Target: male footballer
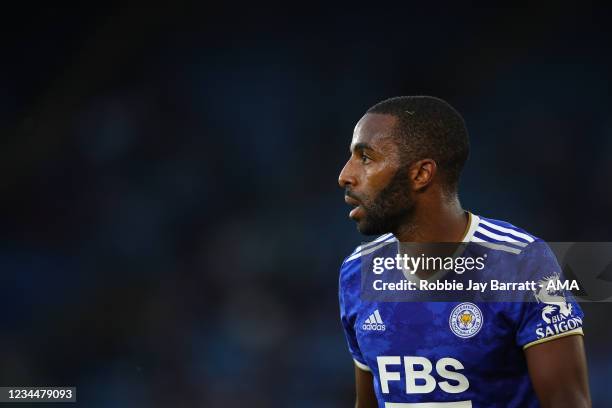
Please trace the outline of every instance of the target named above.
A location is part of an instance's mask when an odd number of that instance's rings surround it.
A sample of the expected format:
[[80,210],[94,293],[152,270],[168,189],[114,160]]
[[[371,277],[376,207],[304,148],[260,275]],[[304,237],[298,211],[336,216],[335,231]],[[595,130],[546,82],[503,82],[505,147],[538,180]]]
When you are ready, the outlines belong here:
[[558,262],[540,239],[509,223],[479,216],[463,209],[458,198],[459,177],[469,153],[468,136],[462,116],[444,100],[426,96],[390,98],[373,106],[356,124],[350,146],[350,157],[339,176],[339,185],[345,190],[345,201],[353,207],[349,215],[363,235],[380,235],[373,242],[359,246],[341,265],[339,296],[342,323],[355,367],[356,407],[420,408],[525,407],[583,408],[591,406],[582,333],[583,312],[572,297],[561,294],[548,301],[524,302],[389,302],[365,300],[360,295],[363,256],[380,252],[392,255],[400,249],[399,243],[466,243],[466,252],[487,248],[489,256],[482,272],[494,277],[504,277],[525,269],[536,279],[544,280],[553,273],[560,273]]

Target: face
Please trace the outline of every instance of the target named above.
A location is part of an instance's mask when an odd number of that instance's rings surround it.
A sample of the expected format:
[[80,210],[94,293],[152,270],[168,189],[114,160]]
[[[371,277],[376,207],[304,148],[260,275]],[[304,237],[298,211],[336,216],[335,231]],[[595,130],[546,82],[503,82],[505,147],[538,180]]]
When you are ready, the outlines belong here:
[[382,234],[395,231],[400,224],[409,220],[413,213],[414,205],[408,173],[405,166],[400,166],[400,160],[397,146],[391,134],[397,120],[394,116],[378,114],[367,114],[356,124],[350,148],[351,156],[339,175],[339,186],[345,189],[345,201],[354,207],[350,212],[349,217],[357,222],[358,231],[366,235]]

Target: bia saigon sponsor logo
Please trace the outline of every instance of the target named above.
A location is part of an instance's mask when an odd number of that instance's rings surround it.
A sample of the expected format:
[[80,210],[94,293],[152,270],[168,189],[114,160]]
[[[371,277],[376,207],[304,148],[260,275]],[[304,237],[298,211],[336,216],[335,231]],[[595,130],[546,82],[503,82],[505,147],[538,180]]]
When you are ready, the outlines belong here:
[[546,325],[539,324],[536,333],[538,339],[559,334],[578,328],[582,326],[582,318],[573,315],[573,307],[571,303],[568,303],[565,297],[562,284],[558,274],[554,274],[546,277],[539,282],[539,290],[533,292],[537,301],[545,304],[541,312],[541,317]]
[[449,323],[450,328],[455,335],[461,338],[469,338],[474,336],[481,330],[483,323],[483,316],[481,310],[475,304],[468,302],[464,302],[454,307],[450,314]]

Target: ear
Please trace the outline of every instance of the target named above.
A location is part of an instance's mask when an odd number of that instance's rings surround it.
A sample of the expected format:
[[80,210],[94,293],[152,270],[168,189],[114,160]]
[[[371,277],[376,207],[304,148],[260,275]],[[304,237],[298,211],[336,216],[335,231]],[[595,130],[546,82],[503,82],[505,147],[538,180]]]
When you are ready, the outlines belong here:
[[434,178],[437,171],[437,163],[432,159],[422,159],[411,164],[409,169],[410,179],[412,183],[414,190],[421,190],[425,188],[432,183]]

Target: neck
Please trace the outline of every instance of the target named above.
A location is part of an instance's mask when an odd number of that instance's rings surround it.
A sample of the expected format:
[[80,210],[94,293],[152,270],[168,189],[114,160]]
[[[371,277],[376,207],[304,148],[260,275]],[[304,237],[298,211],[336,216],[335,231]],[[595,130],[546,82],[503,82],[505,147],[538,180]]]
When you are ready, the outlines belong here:
[[401,242],[460,242],[464,236],[468,226],[469,215],[463,210],[457,196],[451,198],[437,199],[433,200],[423,199],[422,202],[415,206],[415,210],[410,220],[402,224],[394,233],[397,239]]

